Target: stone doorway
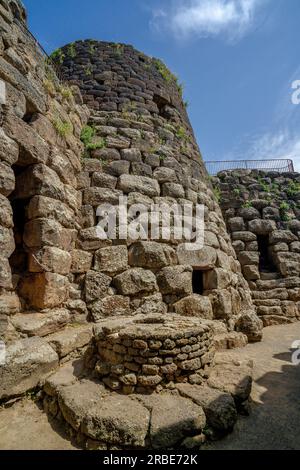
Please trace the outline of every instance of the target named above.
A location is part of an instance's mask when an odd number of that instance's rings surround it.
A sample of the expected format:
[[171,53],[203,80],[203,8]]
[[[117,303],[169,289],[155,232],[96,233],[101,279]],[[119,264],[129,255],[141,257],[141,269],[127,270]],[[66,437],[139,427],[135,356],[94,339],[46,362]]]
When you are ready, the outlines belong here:
[[272,273],[277,272],[277,269],[270,254],[269,237],[269,235],[258,235],[257,238],[259,257],[259,271],[263,273]]

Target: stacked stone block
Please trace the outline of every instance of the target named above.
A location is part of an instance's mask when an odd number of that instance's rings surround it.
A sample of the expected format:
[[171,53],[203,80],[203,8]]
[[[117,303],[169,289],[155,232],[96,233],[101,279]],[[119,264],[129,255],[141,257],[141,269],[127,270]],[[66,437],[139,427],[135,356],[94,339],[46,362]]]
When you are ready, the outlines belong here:
[[300,175],[296,173],[288,173],[266,172],[255,170],[240,170],[229,172],[222,172],[214,180],[214,184],[220,193],[220,202],[236,254],[242,266],[243,276],[247,279],[258,314],[262,319],[265,326],[276,324],[295,322],[300,319],[300,220]]

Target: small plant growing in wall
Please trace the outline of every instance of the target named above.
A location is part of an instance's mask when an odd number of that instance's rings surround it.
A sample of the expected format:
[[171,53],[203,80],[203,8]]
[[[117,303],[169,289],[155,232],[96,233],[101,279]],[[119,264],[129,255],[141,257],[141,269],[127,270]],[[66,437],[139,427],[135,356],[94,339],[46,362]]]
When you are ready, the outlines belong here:
[[95,141],[93,141],[96,135],[96,131],[94,127],[88,125],[83,127],[80,138],[83,143],[84,143],[86,151],[87,150],[92,150],[101,149],[106,147],[106,141],[104,138],[100,138]]
[[253,206],[252,202],[251,201],[247,201],[241,206],[244,208],[252,208]]
[[123,55],[124,53],[124,45],[117,43],[118,44],[113,44],[112,46],[114,50],[116,56],[120,56],[119,57]]
[[289,213],[290,207],[288,203],[284,202],[283,201],[280,205],[279,209],[280,211],[280,216],[283,221],[288,221],[290,220],[290,216]]
[[286,192],[289,198],[293,198],[298,195],[299,195],[300,191],[300,183],[299,183],[295,181],[290,181],[287,189]]
[[219,187],[217,186],[216,186],[213,188],[213,192],[218,203],[220,203],[221,199],[221,191]]
[[87,76],[91,76],[93,71],[92,68],[92,67],[93,66],[89,65],[85,67],[84,72],[85,70],[85,75]]
[[181,97],[182,97],[184,88],[183,84],[179,83],[179,80],[177,76],[172,73],[160,59],[158,59],[154,58],[153,60],[152,58],[152,63],[165,81],[168,83],[172,83],[173,82],[176,86]]
[[57,49],[50,55],[50,59],[54,61],[54,62],[59,64],[62,65],[65,58],[65,54],[63,52],[61,48]]
[[75,43],[71,43],[68,47],[68,56],[72,58],[75,58],[77,54],[76,52],[76,48]]
[[238,188],[234,188],[233,192],[235,196],[238,196],[236,197],[240,196],[241,192],[242,191]]
[[62,120],[61,117],[57,116],[52,119],[52,123],[58,135],[64,139],[73,132],[73,127],[71,123],[67,121]]

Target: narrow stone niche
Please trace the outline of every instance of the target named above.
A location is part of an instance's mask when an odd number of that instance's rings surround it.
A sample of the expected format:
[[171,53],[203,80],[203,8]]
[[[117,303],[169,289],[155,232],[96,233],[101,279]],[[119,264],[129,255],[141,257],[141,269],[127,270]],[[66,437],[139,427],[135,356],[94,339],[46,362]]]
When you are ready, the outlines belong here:
[[259,256],[259,271],[263,273],[272,273],[277,272],[277,269],[272,258],[270,254],[269,247],[269,236],[267,235],[259,235],[257,237]]
[[195,268],[194,267],[192,277],[192,281],[193,293],[196,294],[203,295],[204,290],[203,271]]
[[18,178],[28,167],[16,164],[12,167],[16,178],[16,188],[9,198],[13,212],[13,217],[14,227],[13,227],[15,243],[15,249],[9,260],[17,291],[18,289],[18,280],[22,278],[28,270],[28,254],[25,247],[23,238],[25,226],[27,219],[27,208],[31,199],[31,195],[20,198],[16,197],[18,190],[17,184]]

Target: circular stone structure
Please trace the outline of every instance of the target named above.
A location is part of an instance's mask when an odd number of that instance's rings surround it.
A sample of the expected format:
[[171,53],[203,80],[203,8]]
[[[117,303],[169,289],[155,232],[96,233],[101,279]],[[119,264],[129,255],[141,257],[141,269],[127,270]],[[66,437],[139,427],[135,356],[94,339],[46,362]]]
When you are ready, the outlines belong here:
[[97,337],[98,362],[95,367],[95,372],[109,388],[128,394],[133,393],[147,393],[166,386],[172,382],[180,382],[201,383],[208,367],[213,360],[215,351],[213,345],[212,333],[209,326],[196,319],[186,319],[168,314],[166,317],[142,319],[133,321],[113,333],[103,330]]

